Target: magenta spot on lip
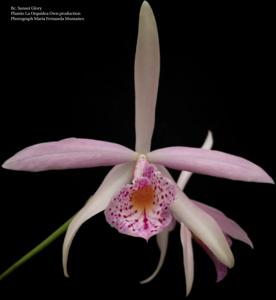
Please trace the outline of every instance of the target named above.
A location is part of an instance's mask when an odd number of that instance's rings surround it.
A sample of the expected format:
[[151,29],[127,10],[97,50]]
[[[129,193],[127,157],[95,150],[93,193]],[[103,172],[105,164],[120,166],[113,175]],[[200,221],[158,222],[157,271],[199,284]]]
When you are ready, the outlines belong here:
[[148,224],[147,215],[146,217],[146,213],[144,210],[144,220],[143,218],[144,225],[144,229],[147,230],[149,226]]

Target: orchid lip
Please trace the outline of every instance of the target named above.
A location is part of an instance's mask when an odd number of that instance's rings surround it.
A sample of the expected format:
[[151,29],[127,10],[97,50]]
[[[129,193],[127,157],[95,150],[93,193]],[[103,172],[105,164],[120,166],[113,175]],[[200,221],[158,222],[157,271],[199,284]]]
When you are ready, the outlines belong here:
[[147,240],[152,236],[160,232],[170,225],[172,221],[172,216],[168,208],[175,199],[175,185],[166,177],[153,165],[146,160],[144,155],[141,155],[137,161],[134,171],[133,179],[131,184],[127,184],[122,187],[120,191],[111,201],[105,212],[106,219],[109,224],[120,232],[124,234],[143,238]]

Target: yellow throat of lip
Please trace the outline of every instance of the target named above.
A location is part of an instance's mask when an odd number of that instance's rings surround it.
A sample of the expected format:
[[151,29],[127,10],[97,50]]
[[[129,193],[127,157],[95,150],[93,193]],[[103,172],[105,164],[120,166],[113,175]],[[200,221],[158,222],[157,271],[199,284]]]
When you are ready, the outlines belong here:
[[131,201],[135,209],[140,210],[148,210],[152,208],[154,199],[154,190],[152,186],[150,185],[148,186],[146,186],[133,192],[131,196]]

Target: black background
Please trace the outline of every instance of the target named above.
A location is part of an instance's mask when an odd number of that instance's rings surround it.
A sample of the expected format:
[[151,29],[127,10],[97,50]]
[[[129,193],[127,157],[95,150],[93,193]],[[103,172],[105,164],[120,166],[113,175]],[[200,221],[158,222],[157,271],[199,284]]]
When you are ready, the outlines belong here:
[[[6,30],[3,38],[1,116],[0,121],[1,149],[1,163],[22,148],[35,143],[60,139],[72,136],[107,140],[134,147],[134,96],[133,67],[140,1],[121,0],[117,1],[95,1],[45,4],[36,2],[18,1],[10,5],[41,5],[44,9],[82,11],[86,22],[15,23],[9,21],[9,6],[6,11]],[[235,4],[205,4],[187,1],[149,1],[155,13],[159,30],[161,53],[161,70],[156,125],[152,148],[176,145],[201,146],[208,129],[213,131],[216,149],[245,157],[260,165],[275,179],[275,111],[274,72],[275,68],[272,30],[271,7]],[[52,297],[64,297],[74,296],[80,299],[120,298],[124,299],[169,297],[182,300],[185,296],[185,283],[178,227],[171,236],[165,264],[158,277],[148,285],[141,286],[138,282],[153,271],[158,260],[158,251],[154,238],[147,242],[119,234],[106,223],[102,213],[90,220],[80,229],[71,248],[69,262],[70,280],[63,277],[61,262],[62,237],[0,284],[0,299]],[[222,283],[216,284],[214,268],[205,254],[195,244],[195,280],[190,299],[248,297],[267,298],[274,290],[274,281],[269,272],[275,268],[273,239],[275,187],[271,185],[237,182],[204,176],[194,175],[186,190],[190,197],[221,209],[240,224],[249,234],[255,245],[254,251],[237,241],[233,246],[237,264]],[[15,172],[1,169],[1,199],[0,216],[1,242],[0,268],[3,270],[48,235],[78,210],[98,187],[109,168],[37,173]]]

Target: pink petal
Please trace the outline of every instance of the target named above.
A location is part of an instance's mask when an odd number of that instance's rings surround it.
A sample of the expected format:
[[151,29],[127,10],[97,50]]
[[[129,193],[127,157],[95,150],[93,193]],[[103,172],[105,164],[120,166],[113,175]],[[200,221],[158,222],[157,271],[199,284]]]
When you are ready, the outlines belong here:
[[[113,199],[105,212],[106,219],[109,224],[120,232],[132,236],[145,238],[147,240],[152,236],[160,232],[170,225],[172,217],[169,211],[168,207],[175,198],[175,186],[154,167],[154,166],[147,163],[141,177],[135,179],[133,183],[125,185],[117,195]],[[135,172],[140,168],[135,168]]]
[[[209,250],[207,246],[202,243],[199,243],[201,246],[209,256],[213,262],[216,270],[217,277],[216,282],[219,282],[223,280],[226,276],[228,274],[228,270],[227,266],[226,266],[220,262],[219,261],[213,253]],[[232,243],[231,239],[227,237],[227,241],[228,241],[230,247],[232,244]]]
[[125,147],[118,144],[102,141],[86,139],[70,138],[54,142],[41,143],[25,148],[17,153],[3,164],[2,167],[7,169],[23,171],[30,171],[35,172],[39,171],[65,169],[80,168],[86,168],[100,166],[106,166],[120,164],[137,159],[137,153]]
[[167,228],[168,231],[170,232],[174,230],[176,226],[176,220],[173,218],[171,222]]
[[[182,171],[178,179],[177,184],[181,190],[183,190],[188,182],[192,174],[192,172],[186,171]],[[208,131],[208,133],[203,145],[202,144],[202,149],[211,149],[213,145],[213,139],[212,132],[210,131]]]
[[[184,223],[193,234],[200,240],[207,245],[210,250],[214,253],[221,262],[230,268],[234,267],[234,258],[230,248],[223,233],[218,225],[214,219],[209,215],[198,207],[177,187],[176,194],[176,200],[170,205],[170,209],[173,215],[179,223]],[[173,179],[168,171],[162,166],[158,166],[158,169],[173,182]]]
[[274,183],[273,179],[262,169],[255,164],[243,158],[217,151],[204,149],[184,147],[170,147],[153,151],[146,155],[150,162],[166,166],[167,167],[180,170],[184,170],[201,174],[226,178],[236,180],[251,181],[269,183]]
[[[230,248],[223,233],[218,225],[214,219],[209,215],[195,205],[181,190],[177,190],[177,196],[175,201],[170,205],[170,209],[175,218],[181,223],[184,223],[195,236],[200,240],[207,245],[210,250],[214,253],[221,262],[230,268],[234,267],[234,258]],[[167,174],[167,172],[164,167],[164,173]]]
[[133,163],[128,163],[126,164],[118,165],[113,168],[108,174],[94,195],[91,197],[89,199],[85,205],[75,216],[71,222],[66,233],[63,245],[63,267],[65,276],[69,277],[67,270],[67,265],[69,250],[72,243],[74,237],[81,226],[87,220],[105,209],[108,205],[114,195],[118,193],[122,186],[131,180],[133,172],[134,167]]
[[227,276],[228,272],[228,268],[217,260],[217,259],[211,252],[210,254],[210,258],[212,259],[216,270],[217,276],[216,282],[220,282],[221,281]]
[[155,111],[157,94],[160,68],[160,58],[158,33],[155,19],[151,8],[148,3],[144,1],[141,8],[139,19],[139,25],[135,61],[135,108],[136,146],[135,148],[138,153],[146,153],[150,150],[152,134],[153,134],[155,119]]
[[221,228],[224,233],[230,236],[235,239],[239,240],[247,244],[252,248],[253,248],[253,244],[247,234],[236,222],[229,218],[227,216],[217,209],[209,206],[200,202],[193,200],[192,200],[195,205],[196,205],[207,213],[212,216]]
[[194,262],[193,253],[192,240],[192,236],[190,231],[182,222],[180,232],[181,242],[183,250],[183,258],[185,275],[186,285],[186,296],[188,296],[192,288],[194,277]]
[[143,284],[147,283],[154,279],[156,277],[160,270],[163,265],[165,258],[167,250],[168,245],[169,231],[170,231],[168,227],[161,232],[156,235],[157,239],[157,243],[160,251],[160,256],[158,264],[154,272],[147,278],[141,281],[140,283]]

